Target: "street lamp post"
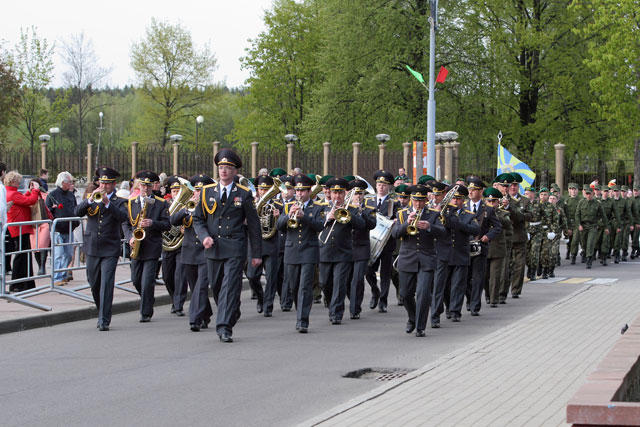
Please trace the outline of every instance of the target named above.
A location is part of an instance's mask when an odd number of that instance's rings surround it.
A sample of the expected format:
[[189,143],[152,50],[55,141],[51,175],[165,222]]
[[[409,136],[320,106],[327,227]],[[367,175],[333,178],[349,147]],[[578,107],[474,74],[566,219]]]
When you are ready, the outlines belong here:
[[39,136],[39,140],[41,141],[41,169],[45,169],[46,167],[46,147],[47,143],[50,139],[50,135],[46,134],[43,134]]
[[199,140],[199,127],[204,121],[204,117],[200,115],[196,117],[196,126],[195,147],[196,169],[196,173],[200,173],[199,164],[198,142]]
[[390,140],[390,136],[387,134],[378,134],[377,136],[376,134],[376,138],[381,144],[378,146],[379,150],[379,168],[380,170],[384,169],[384,164],[385,146],[386,142]]
[[98,128],[97,128],[99,132],[98,137],[98,146],[96,152],[95,163],[95,167],[98,167],[99,163],[99,155],[101,144],[101,136],[103,128],[103,116],[104,116],[103,112],[99,112],[99,116],[100,124]]
[[57,161],[56,156],[57,152],[56,147],[56,137],[60,130],[58,127],[51,127],[50,130],[50,134],[54,135],[53,136],[53,157],[54,155],[53,162],[53,167],[57,169]]
[[170,135],[170,139],[173,143],[173,175],[177,175],[178,173],[178,154],[179,144],[182,139],[182,135],[178,134]]
[[429,92],[427,126],[427,174],[435,176],[435,120],[436,116],[435,85],[435,36],[437,29],[437,16],[438,0],[430,0],[430,5],[431,13],[429,18],[430,28],[429,68]]

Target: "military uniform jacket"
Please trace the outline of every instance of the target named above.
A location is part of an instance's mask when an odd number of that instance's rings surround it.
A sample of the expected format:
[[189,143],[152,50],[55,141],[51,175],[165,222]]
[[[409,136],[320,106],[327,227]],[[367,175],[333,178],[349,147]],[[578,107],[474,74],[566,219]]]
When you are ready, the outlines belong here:
[[377,223],[375,202],[371,199],[364,200],[364,205],[362,209],[362,217],[365,223],[365,228],[360,230],[356,229],[352,230],[353,236],[352,252],[353,261],[369,260],[371,258],[370,239],[370,230],[375,229]]
[[507,237],[505,231],[512,228],[509,212],[505,210],[501,209],[493,210],[497,215],[497,217],[500,222],[502,227],[502,231],[493,238],[488,244],[488,249],[487,258],[502,258],[506,256],[506,245]]
[[[262,238],[262,257],[268,256],[273,257],[278,257],[280,251],[280,247],[285,245],[280,245],[280,238],[281,232],[277,228],[277,221],[276,219],[275,230],[275,234],[270,238],[266,239]],[[267,205],[271,205],[275,209],[277,209],[282,215],[283,211],[283,207],[281,203],[272,199],[272,200],[267,201]],[[251,247],[249,244],[249,253],[251,253]],[[261,227],[261,235],[262,233],[262,225]],[[260,221],[262,219],[259,217]]]
[[480,232],[480,226],[472,212],[462,209],[460,210],[452,210],[448,212],[445,221],[446,228],[451,237],[451,246],[448,264],[451,266],[466,265],[470,265],[470,240],[473,236],[477,236]]
[[621,197],[617,200],[613,199],[613,208],[615,212],[617,219],[616,228],[623,228],[624,224],[628,223],[628,212],[626,204],[626,200]]
[[526,223],[531,220],[532,216],[527,207],[529,200],[524,197],[515,198],[510,196],[509,205],[507,209],[510,215],[510,218],[513,230],[513,234],[512,241],[520,243],[528,241]]
[[634,214],[635,212],[634,223],[636,224],[640,224],[640,196],[638,196],[633,198]]
[[628,226],[634,223],[635,217],[636,216],[634,212],[634,202],[632,197],[628,197],[624,199],[625,201],[625,209],[627,216],[627,221],[624,223]]
[[[287,234],[286,229],[282,232],[279,228],[278,231],[278,238],[279,236],[278,242],[279,252],[280,254],[284,254],[285,250],[286,234]],[[282,205],[280,206],[284,206],[289,203],[295,202],[295,198],[293,198],[289,200],[282,201],[280,197],[276,200]],[[280,207],[281,213],[282,214],[284,210]]]
[[[342,224],[336,221],[334,226],[334,220],[327,221],[326,224],[320,234],[320,262],[353,262],[352,240],[352,230],[365,230],[365,223],[360,213],[358,208],[352,205],[347,208],[351,215],[351,221],[345,224]],[[321,214],[324,221],[331,210],[333,205],[332,201],[324,206]],[[333,225],[333,230],[329,236],[329,231]],[[328,240],[325,245],[324,240]]]
[[[600,201],[602,207],[610,229],[615,230],[620,222],[617,212],[613,206],[614,203],[612,198],[608,198]],[[604,223],[602,219],[600,219],[600,223]]]
[[[151,196],[155,198],[155,203],[147,205],[145,219],[152,219],[152,225],[144,229],[145,231],[145,239],[136,244],[141,244],[137,260],[149,260],[161,258],[162,246],[162,232],[167,231],[171,228],[168,211],[168,205],[165,200],[157,196]],[[123,225],[123,229],[127,242],[133,237],[133,231],[136,227],[141,213],[141,209],[140,196],[127,201],[127,213],[128,217]]]
[[429,222],[430,226],[428,230],[424,230],[418,229],[418,234],[414,236],[407,234],[407,227],[410,225],[407,220],[410,213],[409,209],[403,209],[397,212],[398,220],[392,229],[392,237],[395,239],[399,238],[401,241],[400,251],[398,256],[397,267],[398,271],[415,273],[419,271],[424,271],[435,270],[437,262],[437,256],[435,244],[436,237],[443,237],[447,235],[445,228],[439,221],[439,210],[425,208],[420,216],[420,220],[425,220]]
[[576,223],[586,229],[592,228],[598,225],[598,220],[602,218],[603,226],[608,227],[609,225],[600,202],[594,199],[590,201],[585,198],[580,201],[576,210]]
[[319,245],[318,234],[323,228],[324,221],[322,214],[324,207],[324,203],[309,201],[304,211],[304,216],[299,219],[299,223],[297,228],[290,228],[286,225],[289,219],[289,211],[295,202],[290,202],[285,205],[284,211],[279,217],[277,223],[278,230],[282,232],[285,237],[284,242],[285,251],[284,254],[284,264],[317,264],[319,261]]
[[[400,207],[400,203],[391,199],[391,195],[388,193],[377,212],[378,213],[390,219],[395,219],[397,212]],[[395,248],[396,244],[395,239],[389,239],[381,252],[393,252]],[[373,205],[377,208],[377,196],[372,198]]]
[[[467,211],[474,216],[480,226],[480,231],[477,237],[478,241],[482,237],[486,235],[490,241],[502,233],[502,226],[493,208],[485,205],[482,199],[479,203],[477,211],[474,215],[471,210]],[[488,243],[481,243],[481,255],[488,256]],[[469,203],[465,203],[465,208],[469,207]]]
[[206,263],[206,260],[204,256],[204,247],[198,237],[193,226],[193,219],[191,214],[185,208],[173,213],[170,218],[171,225],[174,226],[184,227],[184,235],[179,257],[180,263],[187,265],[198,265]]
[[251,244],[251,258],[258,259],[262,257],[262,243],[260,227],[258,216],[254,206],[252,193],[248,188],[234,182],[232,186],[226,202],[223,206],[220,200],[222,194],[219,190],[219,184],[212,184],[204,187],[201,193],[201,197],[195,210],[193,216],[194,227],[201,242],[208,237],[212,238],[214,242],[213,246],[205,250],[205,258],[220,260],[239,257],[243,258],[247,256],[248,247],[247,236]]
[[128,217],[124,199],[117,197],[114,192],[110,200],[109,206],[106,209],[103,203],[96,203],[90,204],[87,199],[82,200],[75,210],[75,216],[81,217],[88,215],[86,226],[83,236],[83,250],[86,255],[97,257],[109,257],[122,255],[121,232],[121,227],[123,222],[127,221]]
[[577,225],[575,221],[575,214],[578,204],[581,199],[577,196],[575,197],[569,197],[564,204],[565,212],[568,222],[568,227],[571,229],[577,228]]
[[542,213],[541,224],[545,238],[547,233],[552,232],[557,234],[561,232],[560,223],[560,218],[556,209],[551,202],[541,202],[540,205]]

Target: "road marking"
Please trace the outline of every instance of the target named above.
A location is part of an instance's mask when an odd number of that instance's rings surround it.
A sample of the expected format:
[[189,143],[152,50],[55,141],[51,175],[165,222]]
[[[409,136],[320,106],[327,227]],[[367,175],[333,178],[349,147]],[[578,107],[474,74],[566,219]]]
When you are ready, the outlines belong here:
[[594,279],[592,278],[570,278],[558,283],[577,284],[583,283]]
[[617,282],[619,280],[616,278],[600,278],[598,279],[594,279],[588,282],[585,283],[587,284],[609,284]]

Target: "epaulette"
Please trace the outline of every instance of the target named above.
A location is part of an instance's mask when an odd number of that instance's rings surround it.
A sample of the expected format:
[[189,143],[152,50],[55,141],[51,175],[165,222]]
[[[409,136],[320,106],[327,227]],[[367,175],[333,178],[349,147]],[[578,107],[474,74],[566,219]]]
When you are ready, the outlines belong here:
[[375,199],[371,198],[367,199],[365,197],[365,205],[367,208],[376,209],[376,206]]
[[155,199],[162,202],[165,202],[166,200],[158,196],[154,196]]
[[244,186],[240,184],[236,184],[236,186],[246,191],[250,192],[249,188]]
[[473,214],[471,215],[475,214],[471,211],[465,209],[465,212],[469,214]]
[[435,208],[429,208],[430,211],[436,212],[440,212],[440,210]]
[[321,206],[328,206],[328,203],[327,202],[319,201],[314,201],[314,205]]
[[204,186],[203,189],[203,190],[209,188],[218,186],[217,185],[217,183],[212,183],[214,184],[209,184]]
[[274,199],[271,199],[271,200],[273,203],[274,204],[281,206],[283,206],[282,202],[279,201]]
[[359,206],[354,204],[350,204],[349,207],[357,209],[359,208]]
[[405,221],[405,217],[408,212],[408,209],[404,208],[397,212],[398,218],[401,224],[403,224]]

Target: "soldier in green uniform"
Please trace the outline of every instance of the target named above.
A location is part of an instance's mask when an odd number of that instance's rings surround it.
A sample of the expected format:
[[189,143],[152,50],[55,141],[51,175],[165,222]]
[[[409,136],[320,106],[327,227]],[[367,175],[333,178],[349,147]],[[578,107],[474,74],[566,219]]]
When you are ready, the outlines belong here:
[[631,258],[633,259],[636,257],[640,256],[640,247],[639,243],[640,239],[640,186],[634,184],[633,191],[633,202],[634,224],[634,228],[632,238],[632,249]]
[[628,193],[629,189],[627,186],[621,186],[621,197],[625,202],[625,209],[627,216],[627,220],[624,224],[624,228],[622,246],[622,261],[626,261],[629,254],[628,252],[629,242],[631,236],[634,230],[634,226],[633,223],[634,219],[633,206],[633,201],[631,197],[628,197]]
[[553,256],[553,241],[560,231],[560,222],[558,214],[554,206],[549,201],[549,191],[546,187],[540,188],[539,199],[539,203],[541,211],[541,234],[540,263],[542,270],[542,279],[548,279],[550,270],[555,264],[555,259]]
[[538,275],[537,273],[540,263],[540,252],[542,244],[543,235],[542,222],[541,223],[542,212],[539,201],[535,199],[535,188],[531,187],[525,189],[525,193],[529,199],[528,210],[536,219],[529,222],[527,229],[529,236],[529,243],[527,251],[527,276],[531,281],[535,281]]
[[549,200],[554,207],[558,215],[559,221],[559,230],[552,240],[552,258],[556,260],[556,264],[550,268],[550,270],[548,273],[549,277],[555,277],[555,272],[554,274],[555,266],[559,264],[560,254],[559,247],[560,245],[561,233],[564,233],[567,237],[569,230],[568,225],[568,221],[563,208],[559,206],[559,202],[558,197],[556,193],[550,195]]
[[586,268],[589,269],[592,267],[592,263],[598,231],[598,218],[601,218],[608,235],[608,223],[601,204],[593,198],[593,190],[587,186],[584,190],[585,199],[581,200],[577,207],[575,219],[579,230],[583,237],[586,259]]
[[[607,257],[611,249],[611,234],[615,234],[615,229],[619,221],[617,214],[613,207],[613,199],[609,196],[610,190],[608,186],[603,186],[601,192],[602,194],[600,202],[609,226],[605,229],[600,223],[598,242],[596,248],[599,248],[599,252],[600,262],[603,266],[607,266]],[[608,233],[604,231],[608,229]]]
[[524,275],[524,269],[526,264],[527,244],[528,239],[527,232],[527,221],[537,221],[538,219],[534,218],[528,207],[529,199],[520,195],[520,184],[523,180],[520,174],[512,172],[515,181],[510,184],[509,191],[510,198],[508,208],[513,229],[513,237],[511,259],[509,268],[511,277],[510,282],[512,298],[518,298],[522,290]]
[[581,200],[578,196],[578,184],[570,182],[568,186],[569,196],[565,203],[565,213],[567,217],[569,230],[569,241],[567,244],[567,258],[571,258],[571,264],[575,264],[580,239],[579,234],[578,226],[575,220],[575,213],[579,201]]
[[624,231],[625,226],[629,221],[627,217],[628,212],[626,204],[626,200],[621,197],[620,187],[616,185],[612,188],[613,192],[613,207],[616,212],[616,215],[618,219],[618,223],[616,225],[616,234],[613,248],[614,250],[614,263],[618,264],[621,260],[621,252],[623,247]]

